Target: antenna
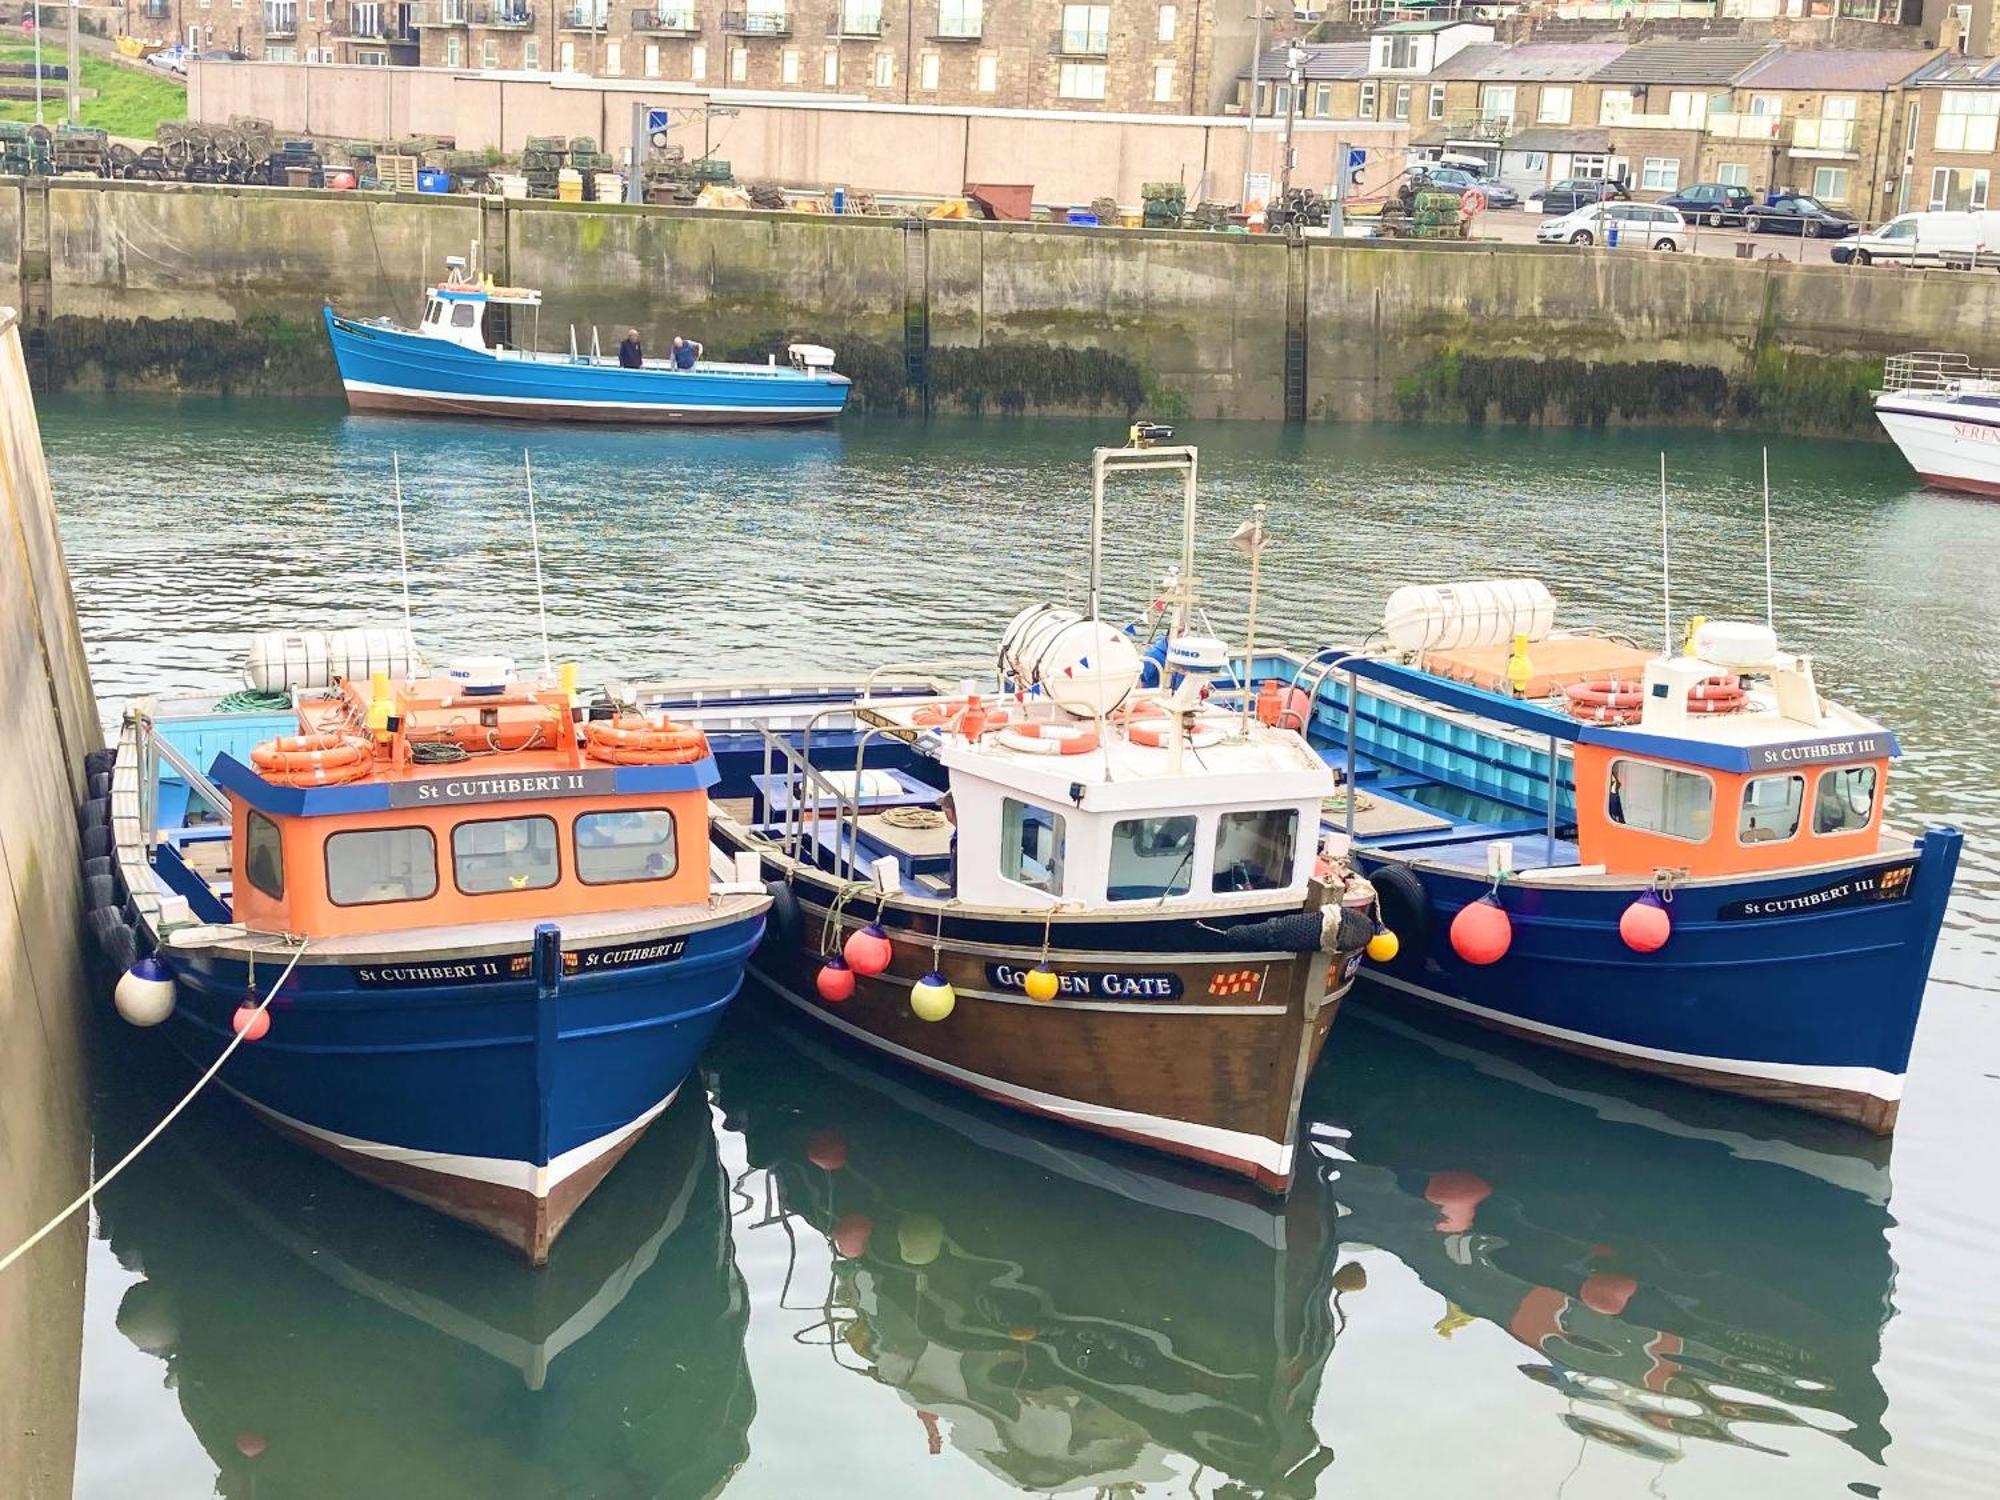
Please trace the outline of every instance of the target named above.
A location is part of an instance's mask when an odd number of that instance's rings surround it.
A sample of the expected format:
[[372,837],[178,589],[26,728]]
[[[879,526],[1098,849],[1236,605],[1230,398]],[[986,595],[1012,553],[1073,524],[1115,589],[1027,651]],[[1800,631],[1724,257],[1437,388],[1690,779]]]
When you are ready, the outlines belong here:
[[403,502],[400,481],[400,453],[392,449],[392,472],[393,492],[396,514],[403,613],[405,626],[405,646],[408,653],[414,658],[414,643],[411,621],[410,593]]
[[1763,454],[1764,552],[1767,612],[1767,626],[1775,632],[1773,598],[1772,540],[1768,448],[1764,447]]
[[545,674],[550,677],[554,676],[549,644],[547,618],[539,546],[539,538],[531,459],[528,450],[524,447],[523,455],[527,494],[538,608]]
[[1668,500],[1665,453],[1661,451],[1659,461],[1662,550],[1663,598],[1663,654],[1670,658],[1674,653],[1671,617],[1670,560],[1668,525]]

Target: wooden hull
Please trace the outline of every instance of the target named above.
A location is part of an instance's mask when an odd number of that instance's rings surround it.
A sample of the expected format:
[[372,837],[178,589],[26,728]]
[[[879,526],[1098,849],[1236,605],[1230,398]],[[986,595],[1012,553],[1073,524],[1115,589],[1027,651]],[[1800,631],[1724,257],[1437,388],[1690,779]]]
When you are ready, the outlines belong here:
[[[788,943],[776,931],[751,962],[751,972],[795,1009],[858,1044],[1005,1105],[1240,1175],[1273,1194],[1288,1191],[1294,1174],[1299,1099],[1357,965],[1358,955],[1227,950],[1137,951],[1065,945],[1064,928],[1057,924],[1048,964],[1064,979],[1066,992],[1040,1004],[1020,993],[1017,977],[1041,958],[1043,922],[1026,911],[1012,920],[983,913],[971,938],[933,937],[934,914],[917,902],[888,904],[879,918],[895,945],[891,967],[879,976],[857,977],[852,998],[829,1004],[815,988],[832,891],[803,870],[795,875],[805,941]],[[957,1004],[944,1021],[925,1022],[911,1010],[910,987],[935,966],[953,984]],[[833,948],[874,915],[872,901],[838,920]],[[1190,921],[1177,924],[1189,945],[1213,938]]]

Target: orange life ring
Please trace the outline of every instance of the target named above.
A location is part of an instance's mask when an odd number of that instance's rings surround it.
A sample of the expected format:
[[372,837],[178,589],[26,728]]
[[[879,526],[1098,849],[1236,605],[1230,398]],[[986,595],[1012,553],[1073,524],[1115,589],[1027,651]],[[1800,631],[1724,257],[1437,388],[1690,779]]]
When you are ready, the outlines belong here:
[[[1131,743],[1145,748],[1162,748],[1167,744],[1169,728],[1175,717],[1162,705],[1155,700],[1142,700],[1112,716],[1122,727]],[[1192,748],[1202,748],[1219,742],[1223,736],[1218,730],[1197,723],[1188,730],[1187,741]],[[1157,722],[1141,724],[1140,720]]]
[[331,733],[280,736],[256,745],[250,752],[251,764],[265,779],[281,785],[337,785],[371,776],[374,768],[372,748],[364,738]]
[[961,698],[939,703],[922,705],[912,714],[912,723],[919,727],[957,727],[966,716],[968,708],[984,711],[984,724],[986,728],[996,729],[1007,724],[1011,715],[1004,704],[988,703],[982,699],[977,701]]
[[1687,708],[1690,713],[1705,714],[1724,714],[1740,710],[1747,701],[1747,694],[1739,678],[1733,674],[1723,673],[1702,680],[1689,688]]
[[1483,191],[1477,188],[1470,188],[1461,196],[1460,203],[1462,215],[1468,218],[1483,212],[1488,207],[1488,200]]
[[1011,748],[1037,754],[1074,755],[1088,753],[1099,748],[1100,740],[1096,730],[1087,725],[1038,720],[1029,720],[1000,729],[1000,741]]
[[705,734],[699,729],[654,722],[642,716],[625,715],[611,720],[590,721],[585,730],[586,752],[591,758],[613,764],[650,765],[694,764],[708,757],[710,750]]
[[1593,680],[1570,684],[1563,689],[1568,711],[1573,717],[1589,722],[1612,725],[1625,725],[1637,721],[1643,711],[1644,699],[1643,683],[1614,679]]

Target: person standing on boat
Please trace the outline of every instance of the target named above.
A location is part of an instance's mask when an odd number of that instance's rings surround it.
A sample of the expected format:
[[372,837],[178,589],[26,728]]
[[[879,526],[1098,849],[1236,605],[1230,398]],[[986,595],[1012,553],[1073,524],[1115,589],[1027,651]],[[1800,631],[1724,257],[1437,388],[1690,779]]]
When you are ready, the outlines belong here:
[[619,363],[622,367],[629,369],[643,369],[644,359],[639,331],[635,328],[629,328],[619,347],[618,353]]
[[672,342],[672,361],[675,368],[682,370],[693,370],[697,360],[706,351],[701,343],[677,335]]

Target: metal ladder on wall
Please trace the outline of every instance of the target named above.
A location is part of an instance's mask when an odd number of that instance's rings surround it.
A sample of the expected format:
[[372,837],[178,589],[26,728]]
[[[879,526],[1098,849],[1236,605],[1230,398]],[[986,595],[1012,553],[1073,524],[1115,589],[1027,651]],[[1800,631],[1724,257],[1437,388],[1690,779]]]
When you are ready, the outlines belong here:
[[905,384],[918,392],[925,416],[931,411],[928,379],[928,272],[927,229],[921,220],[905,220],[904,348]]
[[1283,372],[1283,419],[1289,423],[1304,423],[1307,413],[1307,359],[1306,336],[1307,297],[1307,247],[1304,239],[1292,238],[1286,245],[1287,284]]

